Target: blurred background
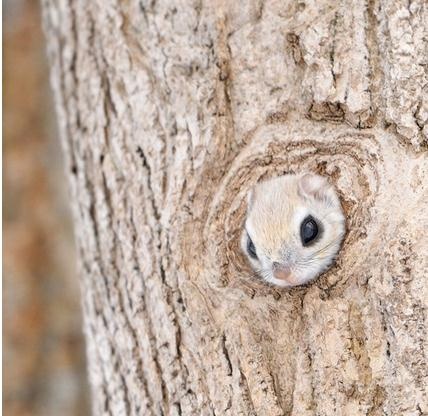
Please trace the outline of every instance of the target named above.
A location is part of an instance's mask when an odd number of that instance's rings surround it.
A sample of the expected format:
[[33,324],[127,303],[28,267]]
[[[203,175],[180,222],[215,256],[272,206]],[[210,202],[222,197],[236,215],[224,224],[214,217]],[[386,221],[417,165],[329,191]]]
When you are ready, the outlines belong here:
[[49,83],[48,66],[41,23],[39,0],[3,0],[3,414],[7,416],[37,415],[89,415],[89,394],[85,371],[85,356],[78,282],[76,274],[74,245],[67,190]]

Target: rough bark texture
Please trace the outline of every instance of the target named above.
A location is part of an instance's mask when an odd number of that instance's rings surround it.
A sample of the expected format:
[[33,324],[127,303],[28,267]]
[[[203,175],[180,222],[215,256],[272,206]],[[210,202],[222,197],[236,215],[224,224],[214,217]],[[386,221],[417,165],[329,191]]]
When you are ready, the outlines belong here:
[[[44,20],[52,66],[52,79],[67,161],[75,218],[94,414],[195,415],[419,415],[428,413],[426,344],[428,191],[427,84],[426,2],[397,0],[247,1],[90,1],[44,0]],[[306,168],[330,176],[338,188],[347,217],[347,236],[336,266],[309,287],[279,291],[264,285],[252,276],[238,246],[248,189],[259,179]]]

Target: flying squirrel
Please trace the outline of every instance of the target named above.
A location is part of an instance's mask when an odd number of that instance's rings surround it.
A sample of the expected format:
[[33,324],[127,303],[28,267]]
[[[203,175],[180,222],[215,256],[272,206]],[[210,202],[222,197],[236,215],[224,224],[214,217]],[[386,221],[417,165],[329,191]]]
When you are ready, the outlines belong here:
[[339,251],[345,232],[345,219],[339,199],[334,188],[325,177],[311,173],[289,174],[258,183],[250,192],[247,201],[247,215],[241,241],[241,246],[254,270],[267,282],[282,287],[291,287],[306,284],[320,275],[332,264]]

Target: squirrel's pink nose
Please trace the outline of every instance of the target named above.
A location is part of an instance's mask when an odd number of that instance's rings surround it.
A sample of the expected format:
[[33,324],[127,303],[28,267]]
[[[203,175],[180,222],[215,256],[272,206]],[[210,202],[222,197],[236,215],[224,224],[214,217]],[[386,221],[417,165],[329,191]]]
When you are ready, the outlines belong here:
[[286,265],[276,262],[274,262],[272,268],[274,277],[280,280],[289,281],[291,276],[291,269]]

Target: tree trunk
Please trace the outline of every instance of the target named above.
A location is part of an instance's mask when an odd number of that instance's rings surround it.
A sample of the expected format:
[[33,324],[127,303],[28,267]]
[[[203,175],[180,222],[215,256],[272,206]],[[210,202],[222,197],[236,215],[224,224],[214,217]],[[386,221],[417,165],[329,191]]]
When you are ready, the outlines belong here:
[[[66,155],[78,250],[93,408],[95,415],[427,415],[427,341],[426,332],[428,233],[428,140],[426,2],[397,0],[246,1],[98,0],[88,1],[44,0],[44,17],[60,131]],[[249,188],[262,178],[308,169],[328,176],[335,182],[347,216],[347,235],[336,265],[311,285],[290,290],[277,290],[262,283],[253,275],[238,246]]]

